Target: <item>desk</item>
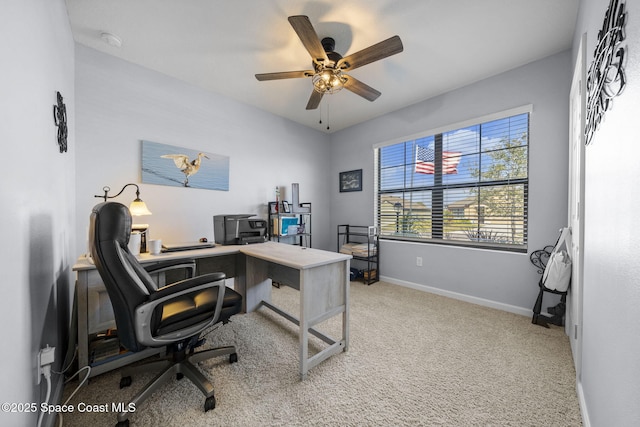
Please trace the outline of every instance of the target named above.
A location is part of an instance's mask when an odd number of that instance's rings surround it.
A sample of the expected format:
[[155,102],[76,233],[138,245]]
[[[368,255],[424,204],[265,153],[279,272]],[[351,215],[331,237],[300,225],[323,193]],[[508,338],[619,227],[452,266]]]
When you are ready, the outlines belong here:
[[[335,353],[348,350],[349,334],[349,265],[351,256],[292,245],[271,242],[243,247],[241,251],[246,257],[246,291],[238,290],[245,298],[247,311],[252,311],[262,304],[299,326],[299,340],[300,378],[305,379],[307,371]],[[271,283],[270,279],[299,290],[300,296],[300,315],[299,319],[281,310],[271,304]],[[317,324],[342,313],[342,337],[338,341],[313,328]],[[328,346],[312,357],[308,357],[308,345],[309,333],[323,340]]]
[[[352,256],[336,253],[273,242],[239,246],[217,246],[212,248],[155,255],[143,254],[137,258],[144,264],[174,259],[191,258],[196,260],[198,275],[218,270],[235,279],[234,289],[243,296],[243,312],[250,312],[262,307],[269,308],[299,326],[299,347],[300,366],[299,371],[301,379],[306,378],[308,370],[332,355],[348,349],[349,337],[349,263]],[[78,350],[79,366],[89,365],[89,335],[115,327],[111,305],[101,279],[95,267],[87,258],[81,257],[72,269],[78,274],[76,283],[78,323]],[[275,306],[271,302],[272,279],[300,291],[300,312],[297,318]],[[147,349],[138,353],[131,353],[92,365],[91,377],[100,374],[163,351],[163,349]],[[342,337],[334,339],[313,328],[319,322],[342,314]],[[328,343],[327,348],[308,358],[308,343],[310,333]]]

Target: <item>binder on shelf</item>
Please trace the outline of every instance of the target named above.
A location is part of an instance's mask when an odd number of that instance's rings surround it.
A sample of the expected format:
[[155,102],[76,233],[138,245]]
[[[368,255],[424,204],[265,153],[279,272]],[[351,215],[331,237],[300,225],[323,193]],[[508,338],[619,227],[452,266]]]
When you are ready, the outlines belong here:
[[298,222],[298,218],[296,217],[282,217],[280,221],[281,225],[280,232],[282,236],[289,235],[289,227],[292,226],[297,230]]

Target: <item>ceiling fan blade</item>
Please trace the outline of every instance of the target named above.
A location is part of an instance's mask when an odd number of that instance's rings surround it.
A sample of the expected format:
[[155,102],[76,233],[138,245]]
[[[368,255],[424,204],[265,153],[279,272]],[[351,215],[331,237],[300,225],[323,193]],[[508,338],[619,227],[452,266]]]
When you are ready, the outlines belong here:
[[343,75],[346,80],[344,87],[354,93],[361,96],[366,99],[373,102],[375,100],[382,94],[380,92],[373,88],[348,75]]
[[336,68],[339,68],[343,70],[351,70],[381,59],[394,55],[403,51],[403,45],[399,36],[397,35],[355,53],[347,56],[338,61]]
[[313,90],[306,107],[307,110],[312,110],[318,108],[320,102],[323,96],[324,95],[320,93],[315,90]]
[[325,51],[308,17],[303,15],[299,15],[295,16],[290,16],[288,19],[293,28],[296,32],[301,41],[311,56],[314,62],[321,62],[328,63],[328,59]]
[[269,73],[255,74],[256,79],[260,81],[275,80],[281,79],[298,78],[311,77],[315,72],[308,70],[306,71],[297,71],[281,72]]

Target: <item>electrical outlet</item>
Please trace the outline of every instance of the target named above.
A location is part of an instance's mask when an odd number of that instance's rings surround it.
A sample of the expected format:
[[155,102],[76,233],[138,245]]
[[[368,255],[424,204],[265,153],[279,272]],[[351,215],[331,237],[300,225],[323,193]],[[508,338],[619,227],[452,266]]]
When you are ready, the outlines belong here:
[[423,261],[422,257],[417,257],[416,260],[416,265],[420,267],[424,266],[423,265]]
[[40,384],[41,378],[43,374],[43,370],[42,368],[48,365],[52,365],[55,360],[55,347],[50,347],[48,344],[46,347],[41,349],[38,354],[38,378],[37,383]]

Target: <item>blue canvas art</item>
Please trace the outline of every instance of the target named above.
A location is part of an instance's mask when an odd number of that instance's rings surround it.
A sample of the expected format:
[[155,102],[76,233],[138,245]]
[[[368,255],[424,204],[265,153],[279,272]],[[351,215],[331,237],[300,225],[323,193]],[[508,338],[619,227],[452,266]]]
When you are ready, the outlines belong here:
[[229,157],[175,146],[147,141],[142,141],[142,183],[226,191],[229,191]]

